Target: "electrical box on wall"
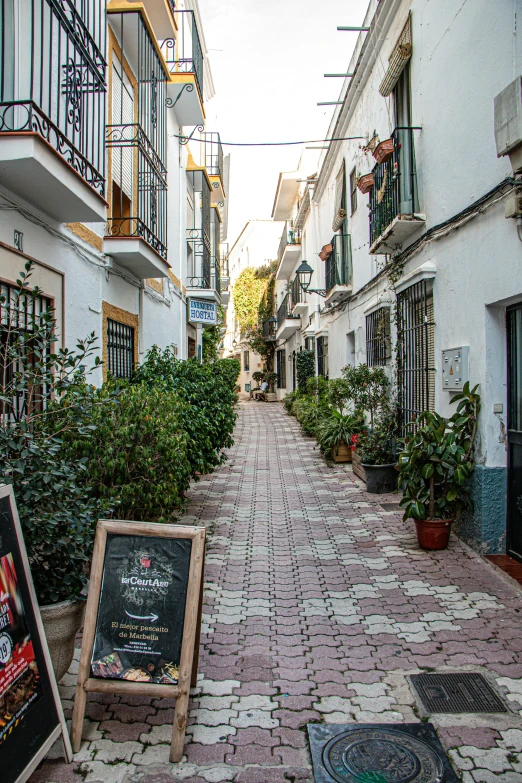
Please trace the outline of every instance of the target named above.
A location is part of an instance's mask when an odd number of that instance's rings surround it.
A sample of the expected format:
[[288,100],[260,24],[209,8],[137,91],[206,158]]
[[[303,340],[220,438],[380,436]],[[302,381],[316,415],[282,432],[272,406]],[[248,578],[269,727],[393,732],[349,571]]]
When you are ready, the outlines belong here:
[[442,388],[449,391],[460,391],[469,380],[469,346],[462,346],[457,348],[442,350]]

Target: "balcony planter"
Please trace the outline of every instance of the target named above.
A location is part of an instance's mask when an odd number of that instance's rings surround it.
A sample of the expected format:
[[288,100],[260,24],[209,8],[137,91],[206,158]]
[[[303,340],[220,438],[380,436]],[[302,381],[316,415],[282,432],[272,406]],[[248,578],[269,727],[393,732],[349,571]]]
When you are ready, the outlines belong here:
[[362,464],[365,473],[366,481],[366,489],[368,493],[375,494],[384,494],[394,492],[397,488],[397,472],[394,463],[384,465]]
[[390,138],[384,141],[380,142],[373,152],[373,155],[378,164],[386,163],[393,155],[394,151],[394,140]]
[[414,518],[419,546],[425,550],[433,551],[447,549],[451,531],[452,520],[432,519],[418,520]]
[[370,173],[359,177],[357,184],[359,191],[363,194],[369,193],[374,185],[374,177],[373,173]]
[[57,681],[60,681],[69,669],[74,656],[76,636],[82,625],[86,601],[74,598],[54,604],[40,606],[40,611],[52,662]]
[[343,440],[339,445],[332,450],[332,454],[333,460],[337,463],[343,463],[352,462],[352,451],[350,447]]

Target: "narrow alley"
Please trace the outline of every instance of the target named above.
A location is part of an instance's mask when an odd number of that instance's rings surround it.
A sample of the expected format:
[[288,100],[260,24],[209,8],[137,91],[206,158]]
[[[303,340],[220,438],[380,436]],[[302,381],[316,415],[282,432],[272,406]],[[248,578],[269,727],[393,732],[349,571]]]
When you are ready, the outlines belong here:
[[[192,696],[185,758],[179,766],[168,763],[173,706],[164,700],[91,694],[82,749],[69,768],[61,761],[48,761],[31,777],[31,783],[69,783],[83,776],[86,783],[228,783],[274,783],[313,780],[305,726],[309,722],[346,723],[417,722],[421,720],[406,675],[424,670],[459,670],[489,672],[512,710],[504,715],[463,715],[432,719],[445,749],[468,783],[522,781],[522,765],[516,753],[522,745],[522,665],[521,592],[454,537],[448,550],[431,554],[418,549],[411,521],[403,524],[396,497],[370,497],[348,467],[325,463],[312,439],[303,437],[295,419],[287,415],[281,405],[242,403],[228,462],[193,486],[184,523],[206,526],[209,532],[199,686]],[[61,683],[64,704],[70,714],[76,676],[71,671]]]

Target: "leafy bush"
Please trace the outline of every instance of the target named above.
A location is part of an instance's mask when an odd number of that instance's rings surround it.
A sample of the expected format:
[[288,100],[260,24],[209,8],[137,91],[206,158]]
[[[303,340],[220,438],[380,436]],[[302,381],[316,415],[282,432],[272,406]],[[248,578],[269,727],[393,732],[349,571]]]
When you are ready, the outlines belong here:
[[80,456],[86,463],[85,480],[97,498],[115,508],[114,516],[118,518],[162,522],[171,521],[183,504],[183,494],[190,482],[191,466],[188,457],[188,437],[183,428],[183,421],[190,413],[190,406],[181,400],[178,394],[159,385],[151,386],[108,381],[102,388],[93,390],[93,404],[86,412],[92,431],[89,438],[64,438],[64,454],[72,462]]
[[[65,437],[87,438],[92,427],[85,427],[84,411],[90,400],[90,388],[84,383],[86,368],[95,346],[94,334],[78,343],[76,352],[63,349],[52,351],[56,340],[56,318],[53,308],[38,314],[37,300],[43,293],[37,288],[31,288],[32,263],[28,262],[20,274],[11,301],[0,295],[3,318],[0,327],[1,348],[0,369],[0,478],[13,486],[39,604],[53,603],[79,594],[84,586],[97,518],[110,512],[111,505],[98,500],[86,485],[86,461],[79,458],[69,462],[63,455],[63,441]],[[63,427],[57,426],[61,402],[67,396],[67,420]],[[48,403],[53,395],[55,404]]]
[[288,393],[284,398],[283,402],[285,409],[288,413],[292,413],[293,404],[296,400],[302,396],[298,389]]
[[264,377],[264,372],[260,371],[255,371],[252,375],[252,380],[258,384],[260,384]]
[[298,420],[304,433],[308,435],[316,435],[316,431],[318,426],[324,417],[329,415],[329,409],[325,402],[321,400],[317,400],[309,395],[302,395],[296,398],[292,406],[292,411]]
[[307,393],[312,395],[317,398],[321,397],[326,400],[326,397],[329,385],[329,381],[322,376],[317,376],[309,378],[306,385],[306,389]]
[[391,464],[396,461],[396,440],[398,432],[397,419],[397,413],[395,407],[388,404],[382,407],[374,422],[373,429],[363,429],[359,436],[357,443],[357,452],[361,459],[362,463],[370,465],[382,465]]
[[474,450],[478,419],[481,405],[477,385],[471,390],[467,382],[462,393],[456,394],[451,401],[452,405],[458,403],[456,413],[447,420],[436,413],[423,412],[415,423],[416,431],[405,440],[404,450],[399,457],[399,481],[406,488],[400,506],[404,509],[404,519],[453,519],[469,502],[466,485],[474,469]]
[[326,393],[329,404],[342,414],[343,413],[349,402],[353,400],[351,387],[347,380],[342,378],[337,378],[328,381],[328,384]]
[[296,353],[296,362],[297,384],[299,389],[303,391],[307,391],[307,383],[309,379],[314,377],[315,373],[315,353],[310,350],[304,350]]
[[343,369],[343,376],[348,383],[350,400],[351,398],[356,409],[369,413],[370,419],[370,426],[373,427],[375,415],[383,405],[387,405],[390,382],[382,367],[370,367],[365,364],[355,366],[348,366]]
[[352,435],[358,432],[361,426],[361,417],[355,414],[348,414],[344,415],[340,411],[330,408],[329,415],[322,417],[318,423],[316,433],[318,441],[323,451],[327,454],[331,454],[338,446],[342,444],[350,445]]
[[165,390],[176,392],[179,399],[189,404],[180,408],[180,426],[188,435],[187,445],[192,474],[207,473],[226,458],[221,451],[234,445],[231,436],[236,418],[236,414],[233,406],[237,399],[234,389],[239,373],[239,361],[232,359],[224,359],[208,364],[201,364],[195,359],[184,361],[177,361],[171,348],[162,351],[154,345],[147,354],[145,360],[138,368],[133,377],[133,384],[144,384],[149,390],[158,385]]

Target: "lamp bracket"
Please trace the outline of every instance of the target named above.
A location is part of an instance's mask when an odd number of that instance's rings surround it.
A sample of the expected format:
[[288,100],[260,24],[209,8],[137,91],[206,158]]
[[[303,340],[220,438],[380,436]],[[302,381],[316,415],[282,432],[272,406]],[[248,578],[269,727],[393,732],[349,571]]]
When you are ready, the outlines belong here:
[[308,288],[305,293],[315,293],[324,298],[326,297],[326,290],[324,289],[312,289]]

